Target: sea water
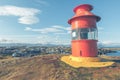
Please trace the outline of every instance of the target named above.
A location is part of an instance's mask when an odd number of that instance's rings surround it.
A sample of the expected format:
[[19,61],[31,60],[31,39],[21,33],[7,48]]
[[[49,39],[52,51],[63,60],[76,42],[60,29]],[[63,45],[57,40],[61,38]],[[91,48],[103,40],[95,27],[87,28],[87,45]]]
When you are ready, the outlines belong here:
[[120,51],[116,51],[115,53],[108,53],[105,55],[110,56],[120,56]]

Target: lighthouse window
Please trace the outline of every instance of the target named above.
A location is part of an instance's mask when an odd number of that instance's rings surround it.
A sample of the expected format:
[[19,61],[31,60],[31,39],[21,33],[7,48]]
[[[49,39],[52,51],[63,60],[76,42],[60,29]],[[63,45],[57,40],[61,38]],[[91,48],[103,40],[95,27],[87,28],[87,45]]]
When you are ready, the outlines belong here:
[[79,29],[76,29],[72,30],[72,40],[79,40],[84,39],[97,40],[98,35],[97,32],[97,28],[83,28]]
[[97,31],[97,29],[95,28],[81,28],[83,29],[79,29],[79,37],[80,35],[79,39],[90,39],[97,40],[97,34],[98,36]]
[[73,32],[72,35],[74,37],[76,37],[76,32]]
[[78,30],[80,31],[80,39],[88,39],[88,35],[89,29],[82,29]]
[[76,30],[72,30],[72,40],[77,40],[78,38],[78,29],[74,29]]

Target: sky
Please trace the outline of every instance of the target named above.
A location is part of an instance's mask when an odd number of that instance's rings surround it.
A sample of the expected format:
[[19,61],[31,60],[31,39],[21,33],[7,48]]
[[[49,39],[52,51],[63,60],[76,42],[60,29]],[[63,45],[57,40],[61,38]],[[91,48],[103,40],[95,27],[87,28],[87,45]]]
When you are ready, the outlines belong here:
[[92,12],[97,15],[101,17],[101,22],[100,20],[97,24],[98,30],[98,37],[99,35],[98,41],[104,43],[120,43],[120,36],[119,38],[120,30],[120,5],[120,0],[0,0],[0,42],[3,43],[10,43],[8,42],[15,43],[32,43],[51,44],[70,44],[71,42],[71,34],[70,29],[71,31],[71,26],[67,23],[69,19],[73,17],[74,15],[73,9],[77,6],[81,4],[91,4],[94,8]]

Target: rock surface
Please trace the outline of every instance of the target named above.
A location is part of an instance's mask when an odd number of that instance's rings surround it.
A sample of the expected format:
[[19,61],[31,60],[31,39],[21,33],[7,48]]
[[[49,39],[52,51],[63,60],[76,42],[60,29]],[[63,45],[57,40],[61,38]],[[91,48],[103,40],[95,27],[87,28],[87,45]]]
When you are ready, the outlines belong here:
[[0,80],[120,80],[120,57],[108,57],[102,56],[105,58],[116,62],[114,66],[110,67],[96,68],[74,68],[60,61],[60,57],[63,55],[55,54],[50,54],[48,55],[42,55],[29,58],[20,58],[14,59],[16,58],[10,59],[0,59]]

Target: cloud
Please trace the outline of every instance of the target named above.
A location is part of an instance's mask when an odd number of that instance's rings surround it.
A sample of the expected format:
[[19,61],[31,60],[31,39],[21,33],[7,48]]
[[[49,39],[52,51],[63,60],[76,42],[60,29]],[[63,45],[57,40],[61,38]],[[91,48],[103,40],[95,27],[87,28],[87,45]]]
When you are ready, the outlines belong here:
[[70,44],[70,40],[71,40],[69,36],[65,36],[61,35],[63,36],[59,35],[54,35],[44,34],[40,34],[38,35],[0,35],[1,36],[0,39],[0,43],[33,43],[48,44]]
[[40,20],[35,16],[41,12],[42,11],[34,8],[28,8],[22,7],[12,6],[6,5],[8,6],[0,6],[0,16],[15,16],[19,17],[18,22],[22,24],[34,24],[38,22]]
[[33,0],[39,4],[48,5],[50,5],[48,3],[42,0]]
[[5,38],[0,38],[0,43],[14,43],[15,41],[11,39]]
[[42,33],[52,33],[61,32],[63,31],[55,28],[49,28],[37,29],[33,29],[29,27],[26,27],[25,30],[28,31],[32,31]]
[[51,27],[53,27],[53,28],[66,30],[66,28],[62,26],[56,25],[55,25]]
[[[71,33],[71,27],[65,27],[57,25],[51,27],[58,29],[61,29],[65,31],[67,31],[68,35],[69,34]],[[55,33],[58,34],[67,34],[65,33]]]
[[0,35],[0,43],[35,43],[39,40],[35,39],[37,36],[38,35]]
[[43,33],[48,33],[61,34],[70,33],[70,27],[65,27],[57,25],[53,26],[45,28],[39,29],[35,29],[28,27],[25,28],[25,31],[32,31],[41,33],[45,34]]
[[114,42],[112,41],[102,41],[103,44],[112,44]]
[[26,27],[25,30],[28,31],[32,30],[32,28],[28,27]]
[[98,27],[98,30],[104,30],[104,28],[102,27]]
[[70,40],[72,40],[67,36],[63,37],[65,36],[55,35],[51,36],[47,35],[41,35],[37,37],[38,39],[38,43],[45,44],[70,44]]
[[40,21],[39,20],[37,17],[31,16],[26,16],[24,17],[19,18],[19,23],[26,24],[34,24]]
[[35,39],[39,41],[35,41],[42,44],[70,44],[70,43],[71,38],[69,37],[71,37],[69,33],[68,35],[68,31],[70,31],[70,27],[64,27],[59,25],[55,25],[53,26],[40,29],[36,29],[29,27],[27,27],[23,30],[28,31],[30,31],[42,33],[40,34],[36,37],[38,39]]
[[103,47],[120,47],[120,42],[115,41],[111,40],[112,41],[109,40],[107,41],[102,41],[98,43],[98,46]]

